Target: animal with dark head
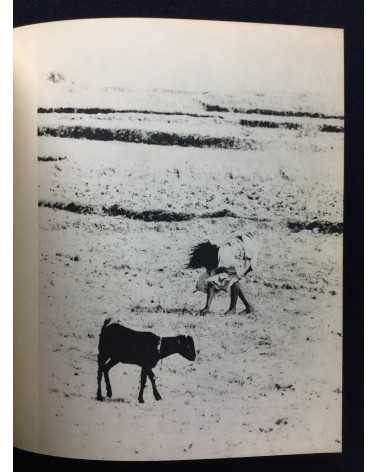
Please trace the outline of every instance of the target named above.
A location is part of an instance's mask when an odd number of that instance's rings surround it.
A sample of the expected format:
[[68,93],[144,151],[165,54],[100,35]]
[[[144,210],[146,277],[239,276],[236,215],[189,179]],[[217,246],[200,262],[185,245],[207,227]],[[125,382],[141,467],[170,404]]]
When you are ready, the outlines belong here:
[[103,400],[101,385],[102,375],[104,375],[107,394],[108,398],[112,396],[112,390],[109,377],[109,373],[110,369],[119,363],[130,364],[134,364],[141,367],[141,379],[138,399],[140,403],[144,403],[143,394],[147,378],[150,378],[154,396],[157,401],[162,399],[157,389],[155,381],[155,377],[152,370],[155,367],[159,360],[174,354],[179,354],[190,361],[194,361],[196,357],[194,342],[191,336],[180,335],[172,337],[160,337],[150,332],[145,332],[135,331],[120,324],[111,322],[110,318],[104,322],[99,339],[98,366],[97,384],[98,382],[97,397],[98,400]]

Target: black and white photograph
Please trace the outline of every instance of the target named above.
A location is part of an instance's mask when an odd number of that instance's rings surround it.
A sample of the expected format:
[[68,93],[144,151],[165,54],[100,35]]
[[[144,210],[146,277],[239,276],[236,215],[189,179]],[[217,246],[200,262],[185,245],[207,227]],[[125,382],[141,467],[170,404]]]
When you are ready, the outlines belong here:
[[230,22],[131,18],[67,21],[30,27],[24,34],[34,43],[37,92],[38,243],[39,247],[39,448],[42,453],[63,457],[135,461],[222,458],[342,452],[342,398],[343,294],[344,104],[343,33],[342,29]]

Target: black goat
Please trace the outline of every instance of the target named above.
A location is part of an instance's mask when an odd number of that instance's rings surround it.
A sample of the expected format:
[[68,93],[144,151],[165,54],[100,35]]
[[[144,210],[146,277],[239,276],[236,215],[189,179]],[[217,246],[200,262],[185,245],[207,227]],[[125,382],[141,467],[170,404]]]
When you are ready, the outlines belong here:
[[103,401],[101,389],[102,374],[104,374],[108,398],[112,396],[112,391],[109,378],[109,370],[118,363],[135,364],[141,366],[141,381],[138,402],[143,403],[143,393],[148,375],[151,382],[154,396],[157,401],[162,399],[156,387],[155,381],[155,377],[152,370],[156,365],[159,360],[176,353],[191,361],[195,360],[196,354],[193,340],[191,336],[160,337],[150,332],[139,332],[125,327],[117,323],[111,323],[111,319],[106,319],[101,330],[99,339],[98,370],[97,380],[98,384],[97,396],[97,400]]

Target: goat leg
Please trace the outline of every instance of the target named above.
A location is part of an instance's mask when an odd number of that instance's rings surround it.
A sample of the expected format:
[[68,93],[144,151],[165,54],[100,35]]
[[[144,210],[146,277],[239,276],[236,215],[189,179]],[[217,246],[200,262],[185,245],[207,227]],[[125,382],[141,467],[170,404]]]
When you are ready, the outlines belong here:
[[99,355],[98,358],[98,363],[97,382],[98,386],[97,390],[97,394],[96,399],[99,401],[103,401],[103,398],[101,390],[101,382],[102,378],[103,370],[104,365],[101,357]]
[[144,403],[143,394],[146,383],[147,373],[145,368],[142,368],[141,373],[140,389],[138,399],[139,403]]
[[118,361],[112,359],[108,361],[103,370],[104,374],[105,381],[106,385],[107,395],[110,399],[112,396],[112,390],[109,377],[109,373],[110,369],[118,363]]
[[155,381],[155,377],[151,368],[148,372],[148,376],[151,382],[152,387],[153,391],[154,398],[157,400],[162,400],[162,398],[159,393],[157,389]]

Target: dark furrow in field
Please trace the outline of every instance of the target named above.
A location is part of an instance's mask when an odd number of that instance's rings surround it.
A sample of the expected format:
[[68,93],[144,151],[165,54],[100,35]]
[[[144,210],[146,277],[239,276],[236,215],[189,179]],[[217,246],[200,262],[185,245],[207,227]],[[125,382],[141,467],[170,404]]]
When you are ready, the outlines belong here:
[[324,125],[320,126],[319,130],[323,132],[338,132],[343,133],[344,131],[344,127],[340,126],[328,125]]
[[[42,114],[55,113],[84,114],[112,114],[116,113],[125,114],[144,114],[155,115],[178,116],[186,116],[198,118],[213,118],[214,114],[200,114],[187,112],[173,111],[159,111],[149,110],[127,109],[120,109],[93,107],[84,108],[78,107],[39,107],[37,111]],[[205,110],[209,112],[228,113],[232,112],[242,114],[253,114],[277,116],[298,117],[303,117],[329,119],[344,119],[344,115],[328,115],[323,113],[286,110],[261,109],[257,108],[237,108],[233,107],[229,108],[217,105],[201,103]]]
[[319,118],[326,119],[338,119],[343,120],[345,116],[341,115],[328,115],[323,113],[315,112],[298,111],[288,110],[258,109],[260,108],[234,108],[236,107],[227,108],[222,106],[214,105],[209,104],[202,102],[202,105],[206,111],[211,112],[220,112],[225,113],[230,112],[244,114],[255,114],[276,116],[297,117]]
[[61,126],[57,127],[38,127],[38,136],[46,136],[105,141],[117,141],[155,145],[175,145],[183,147],[213,148],[254,150],[258,149],[255,141],[251,139],[241,139],[234,137],[215,137],[199,135],[182,135],[173,133],[154,131],[148,131],[137,129],[111,129],[75,126]]
[[[174,212],[161,209],[155,209],[139,211],[124,208],[117,204],[112,205],[109,207],[104,206],[98,207],[72,202],[68,203],[60,202],[53,202],[40,200],[37,206],[41,207],[66,211],[79,214],[118,216],[122,216],[128,219],[140,220],[147,222],[179,222],[205,218],[227,218],[243,219],[263,223],[269,222],[271,220],[252,217],[241,216],[234,213],[227,209],[201,214]],[[339,234],[343,233],[343,223],[337,223],[326,221],[320,221],[316,220],[310,222],[288,221],[287,226],[291,231],[296,232],[303,230],[316,230],[321,233],[326,234]]]
[[316,230],[324,234],[343,234],[343,223],[338,222],[320,221],[316,220],[316,221],[307,222],[295,221],[288,221],[287,226],[294,232],[298,232],[302,230]]
[[[241,119],[239,122],[242,126],[277,129],[283,129],[294,130],[303,129],[303,125],[298,123],[284,122],[276,122],[261,120],[249,120]],[[344,133],[344,127],[342,126],[330,125],[326,124],[324,125],[320,125],[318,128],[320,132],[333,132]]]
[[39,162],[53,162],[65,160],[68,158],[65,156],[60,157],[44,156],[38,156],[38,158],[37,158]]
[[243,126],[253,127],[268,128],[277,128],[290,129],[297,130],[302,128],[302,125],[297,123],[283,122],[275,122],[260,120],[248,120],[242,119],[239,123]]
[[147,210],[139,212],[132,210],[126,209],[116,204],[108,208],[103,206],[102,208],[104,213],[113,216],[124,216],[131,219],[138,219],[149,222],[154,221],[175,221],[177,222],[190,220],[196,218],[221,218],[223,217],[240,218],[238,215],[226,209],[214,212],[197,215],[193,213],[173,212],[162,210]]
[[113,114],[117,113],[124,114],[147,114],[156,115],[179,116],[185,116],[199,118],[208,118],[213,117],[213,115],[205,114],[199,114],[186,112],[172,111],[158,111],[148,110],[126,109],[98,108],[100,107],[81,108],[67,107],[49,108],[39,107],[37,112],[42,114],[51,113],[58,113],[81,114]]
[[111,207],[102,206],[101,208],[90,205],[83,205],[79,203],[72,202],[68,203],[60,202],[52,202],[40,200],[37,206],[48,208],[61,210],[81,214],[93,214],[115,216],[122,216],[129,219],[141,220],[147,222],[174,222],[187,221],[196,218],[221,218],[226,217],[247,219],[257,221],[268,221],[255,218],[242,217],[226,209],[197,215],[193,213],[174,212],[160,209],[156,209],[139,211],[124,208],[116,204],[109,206]]

